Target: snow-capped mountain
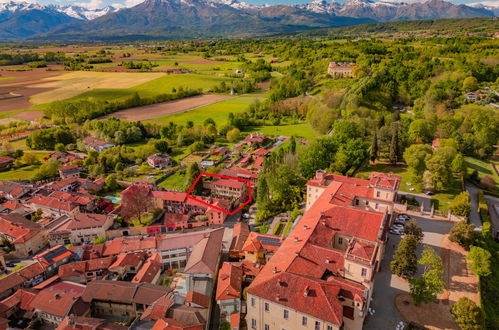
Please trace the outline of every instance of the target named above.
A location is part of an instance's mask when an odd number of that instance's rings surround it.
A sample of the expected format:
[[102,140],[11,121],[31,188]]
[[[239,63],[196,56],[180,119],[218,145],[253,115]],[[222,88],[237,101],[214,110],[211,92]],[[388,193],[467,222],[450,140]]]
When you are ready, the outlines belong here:
[[491,11],[496,15],[494,16],[499,16],[499,1],[484,1],[480,2],[476,2],[467,4],[467,6],[473,7],[475,8],[479,8]]
[[92,20],[101,16],[118,11],[120,9],[112,6],[107,6],[103,8],[95,9],[90,9],[78,6],[73,6],[69,5],[67,6],[57,6],[56,9],[58,11],[64,13],[69,16],[77,19],[86,20]]
[[84,40],[128,36],[132,38],[141,38],[145,36],[177,38],[223,36],[236,34],[269,33],[277,33],[316,28],[332,27],[374,22],[383,22],[403,20],[479,17],[493,17],[494,13],[490,10],[492,1],[478,3],[473,6],[457,5],[441,0],[429,0],[422,2],[391,0],[346,0],[343,5],[331,0],[315,0],[305,5],[271,5],[257,6],[235,0],[146,0],[133,7],[120,9],[111,6],[99,9],[91,9],[75,6],[42,5],[32,2],[12,2],[0,3],[0,39],[17,39],[37,35],[37,38],[70,39],[77,36]]

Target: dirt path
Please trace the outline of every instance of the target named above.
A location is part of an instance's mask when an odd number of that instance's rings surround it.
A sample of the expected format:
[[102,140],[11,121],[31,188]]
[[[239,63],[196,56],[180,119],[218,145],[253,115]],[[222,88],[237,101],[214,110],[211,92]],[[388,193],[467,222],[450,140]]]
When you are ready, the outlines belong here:
[[441,245],[441,255],[444,267],[444,279],[446,283],[446,290],[440,295],[438,299],[429,304],[423,304],[419,307],[415,306],[410,294],[399,294],[395,299],[396,307],[407,322],[413,322],[430,329],[460,329],[450,313],[450,309],[453,304],[462,297],[467,297],[479,304],[478,287],[478,278],[471,273],[469,263],[466,258],[467,252],[462,247],[455,243],[449,241],[447,234],[443,239]]
[[225,95],[204,94],[206,95],[198,95],[178,100],[165,102],[118,111],[100,118],[101,119],[105,119],[113,117],[123,120],[128,120],[133,121],[150,119],[187,111],[203,106],[219,102],[230,98],[233,96]]

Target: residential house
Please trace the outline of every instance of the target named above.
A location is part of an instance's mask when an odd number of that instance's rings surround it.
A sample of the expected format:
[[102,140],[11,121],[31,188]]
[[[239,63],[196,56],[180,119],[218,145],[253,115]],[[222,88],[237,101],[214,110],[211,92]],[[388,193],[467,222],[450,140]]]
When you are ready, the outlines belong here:
[[261,133],[251,133],[244,138],[244,142],[250,147],[251,147],[255,144],[261,145],[267,140],[267,136]]
[[33,308],[31,305],[32,300],[35,298],[38,292],[37,290],[25,288],[20,288],[15,291],[15,293],[4,299],[0,303],[0,317],[12,320],[29,319],[33,316]]
[[64,215],[73,215],[79,213],[79,206],[76,202],[68,201],[54,197],[37,195],[28,200],[28,202],[34,210],[41,209],[46,217],[54,217]]
[[7,156],[0,156],[0,169],[3,169],[8,168],[12,165],[15,160],[13,157]]
[[336,79],[348,77],[354,77],[354,69],[358,66],[353,63],[349,62],[330,62],[328,66],[328,74],[332,76],[332,77]]
[[239,202],[245,202],[248,197],[248,183],[244,181],[234,180],[236,179],[219,179],[211,182],[209,186],[210,186],[212,194],[218,197],[225,198],[231,200],[235,200]]
[[99,318],[88,317],[80,316],[70,315],[65,317],[63,321],[59,324],[56,330],[125,330],[129,329],[127,326],[121,325]]
[[79,178],[81,173],[84,170],[78,165],[66,165],[58,168],[59,176],[60,174],[61,179],[74,178]]
[[57,245],[39,254],[34,256],[33,259],[36,260],[44,267],[47,278],[57,273],[58,267],[69,262],[73,259],[73,253],[64,246],[62,245]]
[[83,143],[86,149],[93,150],[99,152],[112,147],[115,147],[116,145],[94,137],[90,136],[87,136],[83,141]]
[[250,180],[250,183],[251,189],[256,189],[257,185],[258,177],[259,173],[256,171],[244,168],[236,167],[232,167],[229,169],[221,169],[216,173],[220,175]]
[[69,164],[74,161],[76,160],[83,159],[83,157],[82,157],[77,154],[69,152],[62,151],[56,151],[49,155],[50,158],[56,159],[60,162],[64,164]]
[[220,270],[219,269],[216,297],[217,302],[220,308],[221,313],[227,316],[241,311],[241,301],[243,277],[243,270],[241,265],[236,263],[224,262]]
[[66,317],[72,314],[81,315],[88,314],[89,306],[78,299],[83,293],[85,289],[85,286],[80,284],[62,281],[64,282],[57,282],[40,291],[31,303],[38,318],[44,323],[50,326],[55,327],[59,325]]
[[161,263],[157,261],[150,257],[142,266],[130,282],[135,283],[145,283],[158,284],[161,273],[162,268]]
[[283,238],[279,236],[268,234],[263,234],[256,232],[250,232],[246,240],[243,245],[241,250],[244,254],[245,259],[253,263],[266,264],[282,244]]
[[45,273],[45,269],[41,263],[36,261],[4,277],[0,278],[0,299],[3,299],[13,294],[17,290],[21,288],[30,288],[40,283],[44,280]]
[[77,283],[85,284],[91,281],[101,279],[108,273],[109,268],[113,263],[116,257],[112,256],[108,257],[94,259],[90,260],[80,261],[70,263],[59,266],[57,275],[61,280],[65,280]]
[[250,229],[248,224],[244,222],[240,221],[235,224],[233,228],[232,237],[231,243],[229,249],[229,256],[234,259],[239,259],[244,258],[243,246],[247,239],[250,233]]
[[0,181],[0,197],[10,200],[23,201],[29,194],[33,190],[33,186],[17,182],[9,181]]
[[0,236],[7,239],[14,247],[13,255],[19,258],[25,258],[31,256],[38,251],[47,245],[47,231],[37,223],[26,219],[26,218],[16,213],[12,213],[8,214],[0,214]]
[[48,233],[48,239],[51,246],[60,244],[65,245],[69,244],[78,245],[91,242],[98,237],[106,237],[106,231],[113,225],[116,215],[110,215],[90,213],[78,213],[74,215],[64,215],[54,220],[46,226]]
[[53,197],[58,199],[76,203],[78,205],[81,212],[93,212],[97,208],[97,204],[98,198],[88,193],[82,192],[75,192],[53,191],[48,197]]
[[134,277],[146,259],[147,253],[142,251],[140,252],[127,253],[118,255],[114,263],[110,265],[108,269],[112,273],[116,274],[121,279]]
[[88,283],[82,295],[82,300],[90,305],[91,311],[91,316],[105,319],[126,320],[132,317],[136,317],[143,313],[146,309],[162,297],[169,294],[171,290],[164,287],[147,283],[133,283],[121,281],[99,280]]
[[172,161],[169,155],[165,153],[157,153],[152,155],[147,158],[147,162],[150,167],[157,169],[163,169],[171,165]]

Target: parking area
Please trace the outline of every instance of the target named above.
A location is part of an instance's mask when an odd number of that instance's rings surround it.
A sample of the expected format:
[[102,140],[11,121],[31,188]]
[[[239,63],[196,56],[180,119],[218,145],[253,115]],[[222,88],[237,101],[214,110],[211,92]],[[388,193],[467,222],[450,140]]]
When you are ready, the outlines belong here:
[[[408,282],[401,279],[391,274],[390,267],[390,262],[396,249],[400,240],[400,236],[389,234],[384,260],[382,261],[381,270],[375,276],[375,282],[372,302],[371,307],[375,311],[374,315],[369,315],[366,323],[364,329],[370,329],[374,330],[383,329],[395,329],[397,324],[402,320],[402,318],[395,305],[394,299],[397,294],[406,293],[410,292]],[[440,246],[444,237],[452,227],[454,223],[443,221],[435,220],[419,216],[411,217],[416,219],[424,234],[423,242],[420,245],[417,252],[419,257],[425,244],[435,249],[440,254]],[[418,272],[422,272],[422,267],[420,267]]]

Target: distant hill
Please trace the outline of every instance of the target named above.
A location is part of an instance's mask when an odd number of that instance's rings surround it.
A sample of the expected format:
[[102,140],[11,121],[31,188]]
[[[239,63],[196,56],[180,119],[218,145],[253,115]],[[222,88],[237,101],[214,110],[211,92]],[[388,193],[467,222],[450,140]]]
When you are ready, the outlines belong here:
[[453,4],[443,0],[409,3],[384,0],[374,2],[370,0],[346,0],[344,4],[322,0],[314,0],[310,3],[298,5],[271,5],[257,6],[234,0],[147,0],[133,7],[120,9],[113,7],[91,10],[75,6],[42,5],[31,2],[14,2],[0,3],[0,39],[23,39],[63,41],[109,41],[171,38],[175,39],[190,38],[237,37],[276,34],[314,29],[356,25],[366,23],[428,19],[482,17],[494,17],[494,12],[482,5],[470,6]]
[[459,19],[436,19],[428,20],[406,21],[365,24],[355,26],[323,29],[300,32],[296,35],[303,36],[318,36],[341,37],[380,36],[387,36],[395,34],[406,34],[411,36],[424,34],[431,35],[461,35],[466,34],[495,33],[499,33],[499,19],[495,18],[461,18]]

